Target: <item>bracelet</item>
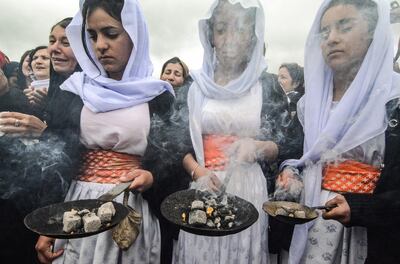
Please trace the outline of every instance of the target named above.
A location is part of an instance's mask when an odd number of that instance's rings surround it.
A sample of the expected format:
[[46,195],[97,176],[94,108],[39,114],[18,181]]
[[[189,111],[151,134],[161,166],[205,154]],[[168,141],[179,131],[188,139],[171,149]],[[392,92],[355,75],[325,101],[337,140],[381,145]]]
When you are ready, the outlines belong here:
[[194,176],[195,172],[200,166],[200,164],[196,164],[198,165],[192,170],[190,174],[192,179],[193,180],[194,180]]

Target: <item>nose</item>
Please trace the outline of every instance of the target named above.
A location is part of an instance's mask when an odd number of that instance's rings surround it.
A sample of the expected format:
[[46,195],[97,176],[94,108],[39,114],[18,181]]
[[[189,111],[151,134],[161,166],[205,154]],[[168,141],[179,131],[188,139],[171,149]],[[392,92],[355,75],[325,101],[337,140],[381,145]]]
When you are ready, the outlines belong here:
[[38,56],[38,58],[36,60],[36,64],[43,64],[44,62],[44,60],[42,56]]
[[96,48],[99,52],[104,53],[104,51],[108,49],[108,43],[106,39],[100,34],[99,34],[96,41]]
[[239,34],[233,30],[232,29],[228,29],[225,33],[224,36],[223,41],[224,39],[224,43],[231,44],[236,43],[234,42],[239,41],[238,36]]
[[60,47],[60,42],[58,41],[54,42],[53,44],[49,44],[48,47],[48,52],[50,55],[54,53],[59,53],[61,52]]
[[169,81],[174,81],[175,79],[173,74],[169,74],[168,73],[167,78]]
[[337,44],[340,40],[340,36],[339,32],[335,29],[333,29],[333,31],[332,29],[330,33],[329,31],[329,34],[326,40],[326,43],[330,46]]

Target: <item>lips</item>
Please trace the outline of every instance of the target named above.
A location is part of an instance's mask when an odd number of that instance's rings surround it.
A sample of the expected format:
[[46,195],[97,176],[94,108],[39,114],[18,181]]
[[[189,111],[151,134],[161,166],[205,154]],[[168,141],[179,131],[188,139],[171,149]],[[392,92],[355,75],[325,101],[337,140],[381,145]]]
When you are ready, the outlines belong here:
[[35,69],[38,70],[43,70],[48,69],[44,66],[36,66]]
[[53,57],[51,58],[53,62],[57,63],[58,62],[65,62],[68,60],[61,58],[59,58]]
[[342,53],[344,52],[341,50],[333,50],[328,53],[328,57],[329,57],[341,54]]
[[114,57],[108,56],[101,56],[99,59],[100,62],[102,63],[106,63],[110,62],[113,58]]

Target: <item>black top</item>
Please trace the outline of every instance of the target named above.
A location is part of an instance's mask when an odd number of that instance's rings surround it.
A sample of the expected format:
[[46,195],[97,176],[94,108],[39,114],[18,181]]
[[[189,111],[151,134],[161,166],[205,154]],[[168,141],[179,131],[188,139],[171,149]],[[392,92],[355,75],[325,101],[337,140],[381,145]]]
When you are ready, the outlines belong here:
[[[400,222],[400,128],[400,109],[397,105],[395,110],[391,112],[389,125],[385,133],[385,144],[384,167],[382,171],[373,195],[363,194],[343,194],[350,206],[351,212],[351,221],[348,226],[362,226],[367,228],[368,240],[368,255],[366,263],[392,264],[400,262],[400,230],[399,226]],[[391,105],[396,101],[391,101]]]
[[82,107],[82,103],[79,97],[68,92],[61,91],[59,85],[66,79],[53,72],[48,95],[46,110],[39,113],[32,109],[24,94],[20,91],[15,89],[0,98],[0,105],[3,110],[32,114],[47,122],[48,126],[41,136],[39,143],[25,145],[19,138],[11,138],[6,136],[0,137],[0,198],[12,201],[23,215],[38,207],[64,200],[70,182],[77,169],[76,162],[79,158],[79,131],[80,111]]
[[28,114],[33,114],[33,110],[27,98],[23,93],[22,91],[17,89],[11,88],[8,92],[0,96],[0,112],[4,111],[17,112]]

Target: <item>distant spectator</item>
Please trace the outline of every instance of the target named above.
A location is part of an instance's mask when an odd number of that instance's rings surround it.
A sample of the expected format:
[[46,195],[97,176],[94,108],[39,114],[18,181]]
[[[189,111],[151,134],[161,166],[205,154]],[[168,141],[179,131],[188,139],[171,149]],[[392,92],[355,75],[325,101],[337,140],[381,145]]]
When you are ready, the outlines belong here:
[[168,82],[173,86],[174,90],[179,87],[183,85],[190,77],[189,74],[189,70],[186,64],[177,57],[173,57],[165,62],[162,68],[160,79]]
[[298,101],[304,93],[304,71],[302,67],[296,63],[285,63],[280,66],[278,76],[278,81],[280,85],[285,92],[288,98],[288,103],[290,112],[294,115],[296,111]]
[[31,84],[29,88],[25,89],[24,92],[28,99],[31,104],[37,107],[43,107],[47,94],[49,85],[50,71],[50,57],[46,46],[37,46],[30,54],[30,66],[35,76],[31,78],[35,80]]
[[31,77],[33,73],[31,68],[30,65],[30,53],[34,50],[28,50],[23,53],[23,54],[20,59],[18,71],[18,85],[19,89],[23,90],[29,87],[30,83],[33,81]]

